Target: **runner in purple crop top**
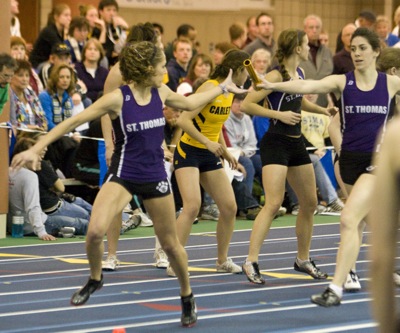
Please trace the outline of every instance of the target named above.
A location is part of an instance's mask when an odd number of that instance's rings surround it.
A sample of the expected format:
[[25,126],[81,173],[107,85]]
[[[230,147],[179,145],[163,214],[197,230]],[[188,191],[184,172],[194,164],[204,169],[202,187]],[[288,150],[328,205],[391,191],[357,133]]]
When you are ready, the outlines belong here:
[[175,93],[162,83],[166,72],[164,52],[149,41],[126,45],[121,54],[120,68],[124,80],[128,85],[105,95],[81,113],[62,122],[40,140],[37,144],[26,151],[13,157],[12,167],[17,169],[26,164],[32,164],[34,170],[40,160],[40,152],[49,144],[79,125],[107,114],[111,117],[117,137],[117,148],[106,182],[101,188],[95,200],[87,234],[86,245],[91,275],[86,285],[72,295],[71,305],[81,305],[86,303],[92,293],[101,288],[103,284],[102,265],[102,256],[104,251],[103,238],[111,223],[115,221],[131,198],[133,193],[141,194],[146,209],[152,217],[156,233],[179,280],[182,309],[181,322],[183,326],[193,326],[197,320],[196,306],[189,282],[187,267],[187,254],[177,238],[173,197],[170,191],[170,186],[164,171],[161,145],[164,121],[162,117],[162,105],[193,111],[224,92],[243,93],[242,89],[237,88],[232,82],[231,72],[224,82],[209,91],[185,97]]
[[[247,96],[242,105],[242,109],[248,114],[271,118],[270,127],[263,137],[260,144],[260,151],[262,163],[262,178],[266,201],[264,206],[256,218],[250,238],[249,252],[242,269],[251,283],[262,284],[266,282],[259,272],[258,260],[260,251],[275,216],[283,201],[287,180],[299,198],[300,210],[296,220],[297,254],[294,265],[294,270],[306,273],[316,279],[327,279],[327,274],[319,269],[310,258],[310,249],[313,230],[314,214],[317,203],[315,174],[301,134],[301,110],[330,115],[327,109],[311,103],[300,94],[296,93],[287,93],[266,91],[266,90],[253,91]],[[278,39],[277,58],[280,64],[266,75],[269,81],[278,82],[286,81],[295,82],[304,82],[304,72],[298,65],[302,60],[307,59],[309,51],[308,38],[304,31],[293,29],[288,29],[281,32]],[[258,103],[264,99],[268,102],[268,106],[262,108]]]
[[375,143],[380,143],[379,132],[384,132],[391,110],[390,106],[393,98],[400,90],[400,77],[379,73],[376,69],[376,61],[380,53],[380,44],[378,36],[371,30],[364,28],[358,28],[353,34],[351,42],[351,55],[355,68],[354,72],[344,75],[332,75],[318,81],[306,80],[299,82],[270,83],[266,81],[259,87],[291,93],[335,93],[338,97],[342,94],[342,133],[343,139],[340,154],[340,172],[349,195],[341,215],[340,224],[341,240],[336,260],[336,268],[332,282],[322,294],[312,295],[311,301],[321,306],[327,307],[340,305],[343,293],[343,284],[349,280],[353,286],[353,291],[361,288],[357,275],[352,270],[357,259],[362,239],[363,221],[370,209],[375,178],[370,172],[375,169],[371,161]]

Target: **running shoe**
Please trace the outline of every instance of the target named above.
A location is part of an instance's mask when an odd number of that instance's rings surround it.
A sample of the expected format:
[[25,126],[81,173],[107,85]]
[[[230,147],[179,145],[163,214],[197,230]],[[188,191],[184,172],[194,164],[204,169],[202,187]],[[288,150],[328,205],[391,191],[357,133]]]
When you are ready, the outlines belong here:
[[335,215],[339,216],[341,213],[344,207],[344,205],[342,201],[338,198],[329,204],[327,206],[323,212],[323,214],[330,215]]
[[324,307],[339,306],[341,303],[341,299],[333,290],[328,287],[325,290],[322,294],[316,294],[311,296],[311,302]]
[[255,284],[265,284],[265,280],[263,278],[260,273],[259,266],[257,262],[250,262],[246,260],[242,266],[243,271],[249,281]]
[[275,218],[278,217],[284,216],[286,214],[287,210],[285,207],[281,206],[278,210],[277,214],[276,214]]
[[327,273],[323,272],[318,268],[316,267],[315,263],[311,259],[311,258],[307,261],[305,261],[301,264],[299,263],[297,257],[294,264],[294,269],[297,271],[306,273],[313,277],[315,279],[327,279],[328,275]]
[[166,254],[161,247],[157,248],[156,247],[154,254],[154,258],[156,259],[156,263],[155,264],[157,268],[162,268],[164,269],[168,267],[169,263],[168,258]]
[[193,294],[188,295],[190,296],[181,297],[181,303],[182,309],[181,322],[182,326],[187,327],[191,327],[195,325],[197,321],[197,309],[195,301]]
[[152,227],[153,225],[153,223],[151,219],[143,212],[138,212],[140,213],[134,214],[140,216],[141,220],[140,226],[143,227]]
[[129,216],[131,217],[127,220],[122,222],[120,233],[121,234],[122,234],[128,231],[136,228],[140,225],[142,221],[140,216],[135,214],[136,215]]
[[117,258],[116,256],[112,255],[110,256],[108,256],[106,260],[102,262],[102,270],[105,271],[113,271],[117,270],[120,264],[120,262]]
[[73,305],[77,306],[85,304],[89,298],[91,294],[98,290],[102,288],[104,282],[103,277],[103,275],[101,275],[101,280],[99,281],[93,279],[89,279],[85,286],[81,288],[81,289],[74,293],[70,301],[71,305]]
[[348,273],[347,278],[343,286],[343,289],[347,292],[356,292],[361,290],[361,286],[358,275],[352,270],[350,270],[349,275]]
[[204,206],[202,210],[201,219],[206,220],[211,220],[218,221],[219,217],[219,210],[216,204],[212,204],[210,205]]
[[217,272],[240,274],[242,273],[242,268],[238,265],[233,262],[231,258],[227,258],[227,260],[222,264],[218,264],[218,262],[217,261],[216,266]]

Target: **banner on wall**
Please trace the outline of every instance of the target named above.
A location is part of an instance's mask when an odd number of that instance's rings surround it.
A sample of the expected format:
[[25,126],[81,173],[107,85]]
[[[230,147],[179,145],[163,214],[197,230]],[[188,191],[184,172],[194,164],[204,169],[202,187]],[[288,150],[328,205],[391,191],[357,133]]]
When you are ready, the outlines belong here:
[[273,0],[116,0],[121,8],[136,8],[164,10],[194,10],[215,11],[219,11],[223,10],[228,11],[238,11],[242,9],[254,9],[263,10],[272,9]]

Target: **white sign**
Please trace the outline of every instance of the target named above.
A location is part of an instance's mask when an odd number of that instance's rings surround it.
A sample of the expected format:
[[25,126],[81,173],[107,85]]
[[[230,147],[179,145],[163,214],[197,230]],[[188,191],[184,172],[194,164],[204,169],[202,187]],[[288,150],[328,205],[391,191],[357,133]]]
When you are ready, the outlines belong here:
[[147,9],[170,10],[193,10],[216,11],[238,11],[242,9],[255,9],[264,10],[271,9],[271,0],[116,0],[121,8],[140,8]]

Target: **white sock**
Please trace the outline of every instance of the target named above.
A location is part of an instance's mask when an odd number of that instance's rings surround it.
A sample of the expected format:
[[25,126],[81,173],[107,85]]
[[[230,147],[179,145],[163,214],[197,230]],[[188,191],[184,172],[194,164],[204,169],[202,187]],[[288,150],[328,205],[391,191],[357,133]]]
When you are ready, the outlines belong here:
[[330,283],[329,286],[330,289],[334,291],[337,296],[341,299],[343,295],[343,288],[337,286],[332,283]]
[[299,265],[304,264],[302,263],[306,262],[310,260],[302,260],[297,257],[296,260]]

